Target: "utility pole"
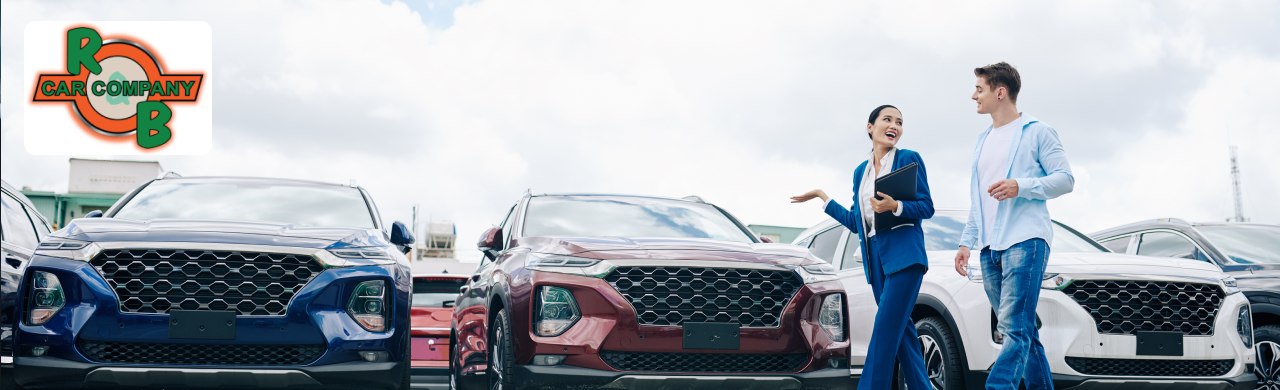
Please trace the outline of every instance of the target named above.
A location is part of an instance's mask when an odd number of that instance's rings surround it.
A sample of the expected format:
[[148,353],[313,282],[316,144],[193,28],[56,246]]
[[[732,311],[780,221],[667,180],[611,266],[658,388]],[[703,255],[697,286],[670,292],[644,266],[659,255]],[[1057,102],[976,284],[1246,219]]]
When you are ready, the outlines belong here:
[[1240,180],[1237,153],[1237,146],[1230,146],[1231,181],[1232,180],[1234,204],[1234,222],[1246,222],[1243,212],[1242,205],[1241,183]]

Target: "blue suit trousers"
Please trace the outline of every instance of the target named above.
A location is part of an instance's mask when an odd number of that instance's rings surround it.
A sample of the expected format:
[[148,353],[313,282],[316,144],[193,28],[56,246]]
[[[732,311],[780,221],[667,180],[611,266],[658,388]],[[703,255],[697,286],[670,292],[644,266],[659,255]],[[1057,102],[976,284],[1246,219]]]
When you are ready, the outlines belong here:
[[[888,390],[893,382],[894,363],[899,362],[909,389],[930,389],[916,329],[910,315],[916,302],[924,274],[928,270],[925,266],[916,264],[890,274],[885,274],[880,263],[880,253],[875,249],[876,245],[866,245],[868,255],[865,266],[878,306],[867,359],[858,385],[858,390]],[[869,241],[876,241],[874,235]]]

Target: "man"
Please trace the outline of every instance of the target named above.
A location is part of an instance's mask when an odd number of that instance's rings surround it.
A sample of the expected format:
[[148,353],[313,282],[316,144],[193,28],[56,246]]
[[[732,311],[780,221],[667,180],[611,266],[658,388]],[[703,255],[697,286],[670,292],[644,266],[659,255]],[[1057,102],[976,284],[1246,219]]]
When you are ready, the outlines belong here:
[[998,316],[998,330],[1003,336],[1003,347],[987,379],[987,389],[1017,389],[1024,379],[1028,389],[1053,389],[1050,370],[1035,324],[1035,312],[1052,236],[1052,225],[1045,201],[1072,192],[1074,181],[1063,148],[1054,129],[1033,117],[1020,113],[1015,105],[1021,87],[1019,72],[1009,64],[1001,62],[976,69],[976,90],[972,97],[977,103],[977,113],[991,115],[993,124],[979,136],[972,165],[970,214],[955,259],[956,271],[968,277],[970,248],[980,248],[981,273],[986,293]]

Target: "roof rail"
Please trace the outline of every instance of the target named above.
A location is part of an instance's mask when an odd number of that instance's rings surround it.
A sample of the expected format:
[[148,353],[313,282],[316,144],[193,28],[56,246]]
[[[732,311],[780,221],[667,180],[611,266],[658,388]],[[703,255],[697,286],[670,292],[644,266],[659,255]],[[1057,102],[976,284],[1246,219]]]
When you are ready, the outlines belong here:
[[1191,225],[1190,223],[1184,220],[1176,218],[1162,218],[1154,220],[1155,222],[1170,223],[1184,225]]

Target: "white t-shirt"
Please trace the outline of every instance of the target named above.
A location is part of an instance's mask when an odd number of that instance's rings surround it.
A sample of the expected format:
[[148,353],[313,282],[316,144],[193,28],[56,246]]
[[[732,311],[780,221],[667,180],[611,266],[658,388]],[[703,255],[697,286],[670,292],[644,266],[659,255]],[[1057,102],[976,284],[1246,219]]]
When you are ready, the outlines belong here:
[[987,193],[988,188],[998,182],[1008,178],[1008,156],[1014,132],[1021,128],[1022,120],[1019,118],[999,128],[993,129],[985,139],[978,160],[978,173],[981,197],[980,207],[983,220],[982,243],[989,243],[991,238],[999,203],[996,199]]

